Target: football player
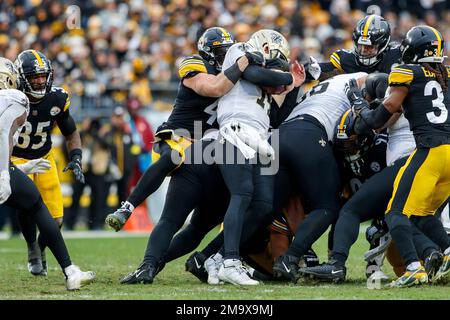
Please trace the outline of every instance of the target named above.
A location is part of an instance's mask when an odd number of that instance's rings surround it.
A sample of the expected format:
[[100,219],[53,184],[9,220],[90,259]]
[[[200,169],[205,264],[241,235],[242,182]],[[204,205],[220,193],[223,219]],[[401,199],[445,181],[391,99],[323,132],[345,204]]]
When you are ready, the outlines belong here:
[[[82,153],[80,136],[70,112],[70,96],[64,89],[53,85],[53,70],[50,62],[45,55],[38,51],[32,50],[25,50],[19,54],[15,61],[20,77],[20,87],[30,100],[30,112],[20,134],[18,143],[13,150],[12,162],[16,165],[25,164],[31,160],[43,158],[49,161],[51,166],[47,172],[30,175],[30,177],[36,185],[45,203],[53,217],[61,228],[63,217],[63,207],[62,194],[55,161],[52,155],[52,149],[51,131],[56,124],[64,136],[69,154],[69,162],[63,171],[72,170],[76,180],[84,183],[84,178],[81,166]],[[40,234],[36,242],[28,243],[28,269],[34,275],[46,275],[47,269],[44,249],[46,245],[44,240]]]
[[0,57],[0,166],[0,204],[4,203],[9,206],[18,210],[18,215],[25,215],[29,217],[21,221],[34,221],[35,225],[28,223],[22,224],[22,233],[28,242],[30,237],[35,241],[35,227],[36,223],[41,234],[45,239],[46,243],[56,258],[65,276],[66,288],[70,290],[75,290],[88,283],[93,282],[95,275],[92,271],[82,272],[77,266],[73,265],[56,221],[51,216],[36,187],[30,179],[21,171],[28,167],[28,173],[35,172],[28,166],[21,166],[21,170],[10,162],[13,146],[17,141],[17,135],[22,127],[26,122],[27,116],[30,110],[29,101],[26,95],[17,89],[19,76],[11,61]]
[[399,45],[390,42],[391,29],[388,22],[381,16],[372,14],[365,17],[357,22],[357,24],[353,31],[352,36],[354,47],[353,51],[341,49],[334,52],[330,57],[330,62],[319,63],[322,74],[332,72],[337,69],[347,73],[361,72],[372,73],[376,71],[384,73],[389,73],[391,69],[392,65],[400,63],[401,55]]
[[[235,42],[231,34],[223,28],[214,27],[206,30],[198,41],[198,55],[187,57],[181,61],[178,72],[181,80],[174,107],[169,119],[157,129],[155,142],[153,146],[152,157],[152,164],[146,171],[126,201],[113,213],[108,215],[105,222],[118,232],[122,228],[136,207],[140,204],[160,186],[166,176],[172,173],[184,162],[185,150],[195,139],[200,139],[205,131],[216,126],[217,110],[217,100],[231,89],[240,78],[242,73],[253,59],[251,53],[235,62],[226,72],[222,72],[222,65],[226,52]],[[172,152],[178,156],[178,160],[172,157]]]
[[[390,285],[396,287],[405,287],[429,282],[426,271],[420,262],[412,240],[412,229],[409,219],[434,242],[440,247],[444,254],[443,262],[434,279],[439,280],[450,271],[450,241],[439,219],[434,216],[435,212],[450,196],[450,120],[448,113],[450,106],[450,96],[448,92],[448,71],[443,62],[444,41],[440,32],[433,27],[425,26],[417,26],[409,30],[401,45],[403,65],[393,68],[389,76],[389,94],[380,106],[373,110],[369,110],[365,101],[356,91],[349,94],[357,116],[354,129],[358,133],[370,129],[380,128],[390,119],[393,113],[403,110],[413,132],[417,147],[397,174],[394,184],[394,190],[386,211],[386,221],[393,239],[406,265],[406,272]],[[350,87],[356,87],[354,81],[350,81]]]

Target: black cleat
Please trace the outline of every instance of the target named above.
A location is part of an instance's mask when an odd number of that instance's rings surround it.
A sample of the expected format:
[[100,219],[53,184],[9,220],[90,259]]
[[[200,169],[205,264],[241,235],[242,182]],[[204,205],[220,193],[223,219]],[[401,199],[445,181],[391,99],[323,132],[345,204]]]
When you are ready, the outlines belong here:
[[308,276],[314,279],[323,280],[338,283],[344,282],[346,277],[346,266],[339,266],[335,260],[332,260],[327,263],[324,263],[318,266],[314,267],[309,267],[300,269],[299,272],[302,276]]
[[273,274],[276,279],[281,280],[287,280],[295,282],[298,280],[299,260],[300,259],[296,257],[291,255],[285,255],[281,256],[274,262],[273,267]]
[[436,250],[432,251],[430,255],[425,258],[424,263],[424,267],[427,274],[430,282],[432,282],[435,280],[437,272],[438,272],[443,262],[443,254]]
[[129,205],[129,204],[122,202],[121,207],[117,209],[114,213],[107,215],[105,222],[107,224],[117,232],[122,229],[125,224],[131,215],[132,213],[131,209]]
[[188,258],[185,264],[185,270],[191,273],[196,277],[202,282],[206,283],[208,278],[208,274],[205,268],[204,267],[204,263],[207,258],[203,253],[199,252],[195,252]]
[[313,249],[309,249],[306,254],[303,255],[303,259],[306,266],[307,267],[313,267],[319,265],[319,259],[317,255],[314,251]]
[[124,277],[120,282],[122,284],[151,284],[158,270],[155,266],[149,263],[144,263],[143,261],[136,270]]

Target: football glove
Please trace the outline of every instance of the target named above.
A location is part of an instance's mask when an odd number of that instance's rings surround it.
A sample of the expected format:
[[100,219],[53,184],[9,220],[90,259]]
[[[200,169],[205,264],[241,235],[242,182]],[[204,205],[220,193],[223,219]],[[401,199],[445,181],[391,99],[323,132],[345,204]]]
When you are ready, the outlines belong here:
[[51,167],[50,161],[45,159],[39,158],[40,159],[35,159],[31,160],[26,163],[22,164],[18,164],[16,167],[26,174],[36,174],[43,173],[49,170]]
[[308,62],[304,65],[305,69],[306,72],[309,77],[307,78],[311,78],[315,80],[318,80],[321,74],[321,68],[318,62],[314,57],[310,56],[310,61]]
[[85,183],[85,179],[84,175],[82,171],[81,158],[81,156],[77,155],[73,155],[72,159],[64,169],[63,172],[65,172],[69,170],[73,171],[76,181],[77,181],[83,184]]
[[7,201],[9,197],[11,194],[10,178],[9,171],[5,170],[3,170],[0,174],[0,204],[2,204]]
[[245,54],[249,62],[249,64],[263,66],[265,66],[265,59],[262,53],[255,51],[252,52],[246,51]]

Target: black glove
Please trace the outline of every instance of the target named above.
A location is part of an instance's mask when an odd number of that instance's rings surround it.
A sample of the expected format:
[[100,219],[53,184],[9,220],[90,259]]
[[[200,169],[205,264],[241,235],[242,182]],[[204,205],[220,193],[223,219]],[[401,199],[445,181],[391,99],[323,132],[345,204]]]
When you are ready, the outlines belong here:
[[352,112],[354,113],[356,117],[358,117],[363,108],[369,108],[369,104],[363,97],[361,89],[359,88],[355,79],[351,79],[345,86],[345,92],[350,102],[352,108]]
[[265,59],[262,53],[255,51],[252,52],[246,51],[245,54],[249,62],[249,64],[263,66],[265,65]]
[[288,72],[290,71],[290,67],[289,62],[280,58],[272,58],[274,59],[270,59],[266,60],[266,65],[264,66],[268,69],[273,69],[280,70],[284,72]]
[[85,183],[85,178],[83,172],[82,173],[81,156],[79,155],[72,155],[71,160],[63,170],[63,172],[65,172],[69,170],[72,170],[76,180],[77,181],[83,184]]

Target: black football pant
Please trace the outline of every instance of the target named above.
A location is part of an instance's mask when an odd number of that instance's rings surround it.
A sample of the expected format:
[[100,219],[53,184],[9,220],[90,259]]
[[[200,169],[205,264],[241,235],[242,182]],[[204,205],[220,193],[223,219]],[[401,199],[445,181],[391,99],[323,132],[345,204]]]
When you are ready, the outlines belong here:
[[46,244],[50,249],[63,270],[71,264],[71,260],[57,223],[50,214],[42,199],[38,190],[32,181],[21,171],[12,165],[10,168],[10,182],[12,191],[11,195],[5,204],[18,210],[18,214],[24,216],[19,219],[21,223],[22,232],[26,241],[32,244],[36,239],[36,233],[35,226],[36,224]]
[[250,160],[244,158],[241,152],[233,145],[227,141],[224,143],[218,143],[218,147],[216,153],[216,158],[222,160],[222,164],[216,164],[219,168],[225,183],[230,193],[230,202],[224,218],[224,247],[223,252],[224,259],[240,259],[239,249],[241,240],[242,229],[246,212],[250,209],[248,214],[257,221],[263,221],[270,217],[272,209],[274,184],[274,175],[263,175],[261,170],[263,166],[259,161],[253,165]]
[[161,185],[167,175],[168,175],[180,165],[173,162],[171,156],[172,149],[170,147],[165,141],[159,141],[154,144],[153,149],[157,151],[160,155],[160,158],[148,168],[140,179],[128,198],[127,201],[131,203],[135,208],[145,201],[145,199],[156,191]]
[[306,115],[305,115],[280,125],[280,161],[282,166],[286,166],[292,175],[295,185],[298,189],[308,215],[296,231],[295,238],[287,252],[287,254],[299,257],[305,254],[311,246],[327,229],[337,218],[339,210],[339,202],[340,180],[338,167],[324,127],[313,117]]

